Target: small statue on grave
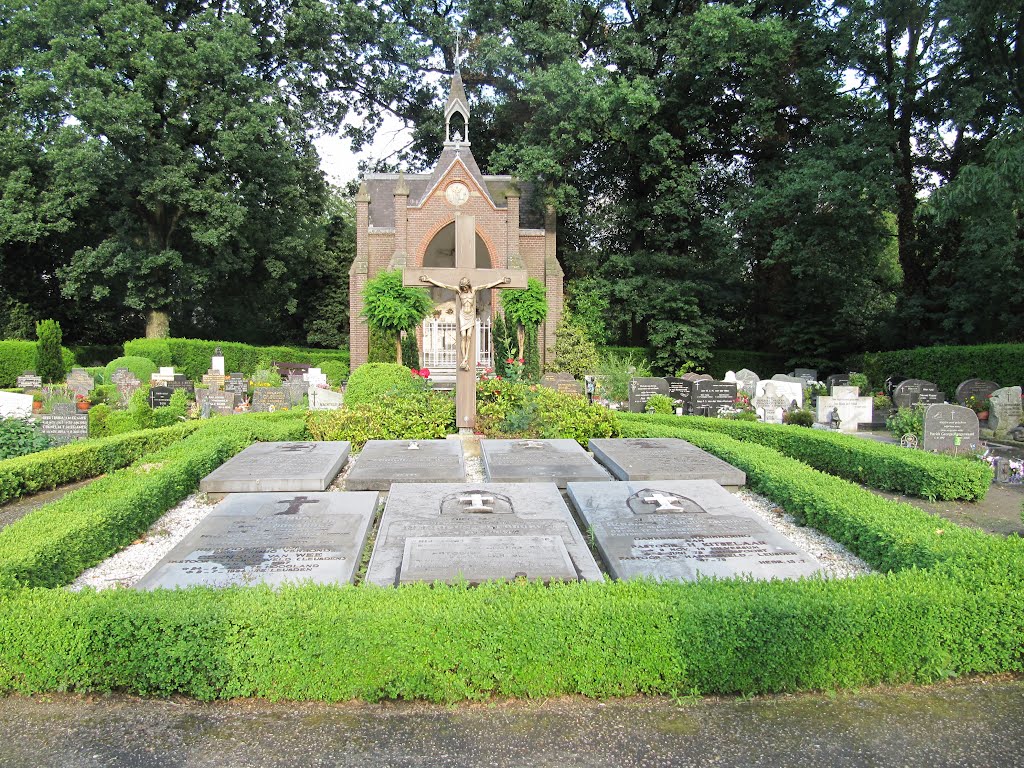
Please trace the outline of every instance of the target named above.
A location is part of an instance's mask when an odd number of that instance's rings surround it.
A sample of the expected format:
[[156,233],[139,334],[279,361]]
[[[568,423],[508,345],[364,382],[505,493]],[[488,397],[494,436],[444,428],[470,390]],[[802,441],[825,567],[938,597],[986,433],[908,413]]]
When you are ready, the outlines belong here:
[[833,408],[830,414],[830,422],[833,429],[838,430],[840,429],[842,421],[840,416],[838,407],[833,407]]
[[460,369],[469,370],[469,360],[472,343],[472,334],[475,328],[476,314],[476,298],[478,293],[483,290],[493,288],[499,285],[511,282],[511,278],[507,277],[497,281],[473,287],[468,277],[461,278],[458,286],[448,285],[435,280],[425,275],[420,275],[420,281],[429,283],[438,287],[456,292],[460,308],[458,315],[458,325],[460,337],[460,350],[461,356]]

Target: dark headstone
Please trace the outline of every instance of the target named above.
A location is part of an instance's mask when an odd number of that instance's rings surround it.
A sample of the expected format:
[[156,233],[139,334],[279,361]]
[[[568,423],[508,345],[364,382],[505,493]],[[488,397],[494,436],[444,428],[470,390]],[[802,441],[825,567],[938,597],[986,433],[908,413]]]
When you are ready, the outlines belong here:
[[690,411],[693,415],[716,417],[723,407],[735,408],[737,391],[737,384],[733,382],[707,380],[694,382],[692,388],[690,399]]
[[406,484],[392,485],[366,575],[366,583],[387,586],[416,581],[476,584],[491,579],[524,577],[528,579],[601,581],[602,575],[558,489],[552,483]]
[[568,481],[578,480],[604,481],[612,479],[575,440],[567,439],[539,440],[501,440],[489,439],[480,441],[481,450],[486,476],[489,482],[513,483],[522,482],[553,482],[563,489]]
[[378,502],[377,493],[252,493],[231,495],[218,506],[134,586],[138,590],[199,586],[221,587],[258,584],[280,585],[286,582],[310,581],[325,584],[351,584],[358,569]]
[[569,483],[568,493],[584,524],[591,533],[612,576],[617,579],[646,577],[663,580],[694,580],[700,575],[726,578],[744,575],[759,579],[793,579],[816,574],[822,567],[817,560],[768,524],[737,498],[711,480],[661,481],[630,481],[607,484],[589,483]]
[[175,390],[169,386],[152,387],[149,391],[149,405],[154,408],[167,406],[170,405],[171,397]]
[[892,398],[897,408],[903,407],[908,408],[919,403],[926,404],[942,403],[945,399],[945,394],[939,391],[934,383],[918,379],[906,379],[894,388]]
[[689,403],[693,382],[681,377],[665,377],[668,384],[668,395],[677,405],[681,407],[687,412],[689,408]]
[[283,385],[284,390],[290,407],[298,407],[302,405],[307,394],[308,386],[307,382],[299,375],[294,375],[286,380]]
[[311,366],[305,363],[274,362],[273,365],[282,379],[286,379],[293,375],[302,375],[308,372]]
[[248,393],[248,381],[243,373],[231,373],[224,383],[224,387],[225,391],[234,393],[238,396],[239,400],[245,399]]
[[583,395],[583,390],[582,383],[576,380],[571,373],[565,372],[560,372],[556,373],[547,373],[543,375],[540,381],[541,386],[566,394]]
[[195,385],[185,374],[174,374],[174,376],[165,384],[173,390],[183,389],[194,395]]
[[76,440],[88,438],[88,417],[87,413],[80,411],[72,404],[61,403],[53,406],[53,411],[48,414],[42,414],[38,418],[41,431],[49,437],[52,444],[57,445],[67,444]]
[[654,394],[669,395],[669,387],[666,379],[659,377],[641,377],[631,379],[629,386],[629,408],[632,413],[643,413],[647,402]]
[[925,413],[923,433],[923,450],[946,453],[967,453],[975,450],[979,443],[979,421],[974,411],[966,407],[947,404],[933,404],[928,406]]
[[589,441],[589,447],[596,459],[610,471],[617,480],[684,480],[707,479],[712,480],[727,488],[737,488],[744,485],[746,477],[743,471],[683,440],[672,438],[650,438],[602,439],[594,438]]
[[836,386],[850,386],[850,374],[833,374],[827,378],[826,385],[830,391]]
[[289,401],[287,393],[284,387],[255,387],[253,392],[251,408],[251,412],[272,412],[289,408]]
[[42,378],[30,372],[26,372],[16,379],[16,387],[24,389],[40,389],[42,386]]
[[957,403],[963,406],[968,405],[968,399],[973,397],[978,401],[982,401],[990,397],[993,392],[1001,388],[998,383],[977,378],[972,378],[961,383],[957,388],[955,394],[955,399]]
[[809,383],[817,381],[818,373],[816,369],[796,368],[790,375],[795,378],[802,379],[804,382]]
[[467,479],[461,441],[440,439],[415,441],[399,440],[369,440],[356,458],[345,480],[346,490],[389,490],[393,483],[450,483],[463,482]]
[[237,493],[315,491],[325,491],[340,471],[348,456],[351,444],[346,441],[323,441],[319,442],[281,442],[252,444],[202,480],[199,489],[207,493]]

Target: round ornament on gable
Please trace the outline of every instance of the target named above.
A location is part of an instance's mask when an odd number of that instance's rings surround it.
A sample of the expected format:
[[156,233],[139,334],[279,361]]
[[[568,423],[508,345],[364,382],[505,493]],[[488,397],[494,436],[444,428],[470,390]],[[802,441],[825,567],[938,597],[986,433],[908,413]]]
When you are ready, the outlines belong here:
[[454,206],[460,206],[469,200],[470,193],[469,189],[463,182],[454,182],[446,188],[445,195],[448,202]]

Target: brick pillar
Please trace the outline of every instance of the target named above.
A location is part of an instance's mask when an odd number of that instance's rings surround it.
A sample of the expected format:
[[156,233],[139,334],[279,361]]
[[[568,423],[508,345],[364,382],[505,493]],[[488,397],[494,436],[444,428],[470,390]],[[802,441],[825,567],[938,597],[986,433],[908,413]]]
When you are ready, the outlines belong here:
[[556,251],[556,239],[557,217],[553,206],[547,205],[545,213],[545,256],[544,277],[548,307],[548,311],[543,328],[543,333],[540,339],[540,351],[542,364],[546,367],[550,363],[554,363],[555,331],[561,317],[563,305],[563,283],[564,273],[557,260]]
[[394,251],[390,265],[390,269],[404,269],[407,265],[408,200],[409,196],[409,190],[403,171],[400,175],[394,191],[394,213],[395,235]]
[[365,184],[361,184],[355,199],[356,207],[356,254],[350,272],[350,353],[352,370],[367,362],[368,357],[369,335],[368,327],[361,315],[364,300],[363,293],[368,279],[369,263],[369,195]]
[[505,267],[511,269],[523,269],[524,267],[519,250],[520,206],[520,193],[517,187],[511,184],[506,191],[507,205],[507,261]]

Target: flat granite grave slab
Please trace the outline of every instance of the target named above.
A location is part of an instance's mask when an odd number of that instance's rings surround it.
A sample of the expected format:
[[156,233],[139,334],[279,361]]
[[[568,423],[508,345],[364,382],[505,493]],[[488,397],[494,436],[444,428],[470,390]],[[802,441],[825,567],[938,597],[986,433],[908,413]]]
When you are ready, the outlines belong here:
[[252,444],[200,481],[200,490],[207,493],[246,493],[326,490],[343,466],[349,454],[350,446],[349,441],[323,441],[319,442],[273,442]]
[[272,586],[306,580],[327,584],[351,584],[358,569],[378,500],[378,493],[332,493],[286,493],[231,494],[134,586],[140,590],[197,586],[225,587],[235,585],[268,584]]
[[815,574],[822,568],[819,562],[765,522],[737,498],[710,480],[676,481],[659,480],[606,483],[569,483],[568,490],[570,499],[593,536],[610,573],[617,579],[647,577],[662,580],[695,580],[698,575],[721,577],[748,575],[758,579],[791,579]]
[[435,483],[456,483],[465,481],[466,473],[461,441],[451,440],[369,440],[358,455],[345,480],[345,490],[389,490],[394,482]]
[[533,580],[602,580],[602,575],[582,534],[554,483],[394,484],[391,489],[376,538],[365,581],[369,584],[388,586],[416,581],[455,583],[465,581],[474,584],[491,579],[524,577]]
[[601,438],[589,440],[589,447],[595,458],[619,480],[692,480],[705,479],[712,480],[727,488],[734,489],[745,485],[745,472],[683,440],[674,438],[643,438],[609,439]]
[[525,440],[488,440],[480,440],[481,453],[487,479],[491,482],[553,482],[563,489],[569,481],[598,481],[611,479],[604,469],[573,439]]

